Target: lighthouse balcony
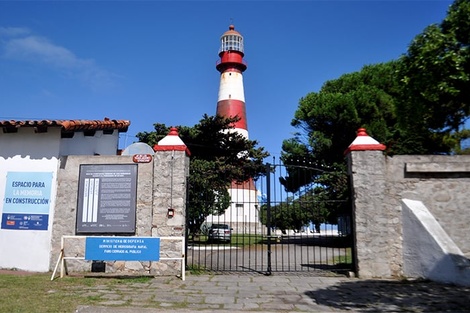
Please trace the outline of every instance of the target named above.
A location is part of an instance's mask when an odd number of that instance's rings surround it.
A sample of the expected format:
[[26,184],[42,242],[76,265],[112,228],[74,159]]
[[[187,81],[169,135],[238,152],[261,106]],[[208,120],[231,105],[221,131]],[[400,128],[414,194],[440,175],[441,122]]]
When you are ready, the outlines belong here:
[[223,60],[218,60],[216,63],[216,68],[218,71],[222,71],[228,68],[233,67],[237,68],[242,71],[242,72],[246,70],[247,66],[247,63],[243,60],[227,60],[221,59]]

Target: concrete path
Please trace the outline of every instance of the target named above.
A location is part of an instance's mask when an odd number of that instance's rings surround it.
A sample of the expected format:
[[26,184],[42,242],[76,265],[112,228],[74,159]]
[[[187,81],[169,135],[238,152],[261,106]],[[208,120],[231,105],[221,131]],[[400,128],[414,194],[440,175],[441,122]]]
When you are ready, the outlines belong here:
[[363,280],[354,278],[306,276],[301,274],[264,276],[259,274],[226,274],[222,275],[187,275],[185,282],[175,277],[157,277],[146,283],[124,284],[120,286],[113,286],[112,290],[105,285],[83,290],[75,290],[79,293],[98,296],[103,300],[98,307],[78,306],[76,313],[120,313],[197,312],[203,313],[214,312],[231,312],[235,313],[248,312],[415,312],[470,312],[470,288],[417,281],[373,280]]

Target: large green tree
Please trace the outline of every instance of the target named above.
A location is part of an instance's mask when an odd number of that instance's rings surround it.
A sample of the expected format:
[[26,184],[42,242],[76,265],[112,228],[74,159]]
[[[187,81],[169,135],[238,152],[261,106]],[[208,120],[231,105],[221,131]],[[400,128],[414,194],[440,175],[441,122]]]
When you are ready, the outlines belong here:
[[[347,182],[343,152],[354,139],[356,130],[360,127],[365,127],[368,133],[379,141],[386,144],[388,154],[411,154],[466,153],[460,149],[462,141],[469,138],[470,131],[463,127],[470,113],[470,0],[456,0],[451,6],[445,19],[439,24],[429,26],[412,41],[406,54],[398,60],[385,63],[365,66],[361,71],[344,75],[337,79],[326,82],[319,92],[313,92],[301,99],[292,123],[299,131],[294,138],[283,141],[282,161],[288,165],[296,165],[301,160],[326,171],[313,172],[308,178],[298,179],[294,166],[291,166],[287,176],[281,179],[287,190],[294,192],[307,184],[315,183],[316,197],[333,200],[347,198]],[[329,212],[341,212],[341,207],[334,203],[327,206]]]
[[[227,189],[233,181],[243,182],[250,178],[256,179],[266,171],[262,160],[269,154],[261,147],[257,147],[257,141],[247,139],[233,130],[232,124],[237,121],[239,117],[228,118],[204,115],[198,124],[191,127],[185,126],[177,126],[180,137],[191,152],[188,182],[188,204],[187,208],[189,229],[192,234],[198,234],[202,223],[209,214],[220,215],[229,207],[231,200]],[[139,141],[147,143],[152,146],[168,134],[170,127],[158,123],[154,125],[155,132],[141,132],[137,134]]]
[[[287,167],[288,175],[280,179],[288,192],[297,192],[299,199],[309,199],[305,203],[310,203],[312,211],[321,212],[321,216],[314,216],[312,222],[333,222],[349,209],[349,185],[346,173],[346,165],[344,161],[344,152],[350,143],[354,140],[356,132],[359,127],[366,127],[369,133],[382,142],[395,140],[396,132],[393,126],[396,124],[395,107],[395,102],[400,93],[399,82],[395,76],[397,66],[396,62],[390,62],[365,66],[361,71],[344,75],[337,79],[326,82],[318,93],[313,92],[301,99],[293,120],[292,125],[300,130],[295,137],[284,141],[281,159]],[[311,185],[310,189],[301,188]]]
[[291,152],[295,152],[296,157],[299,152],[310,157],[313,163],[320,167],[343,162],[343,152],[355,137],[355,133],[359,127],[364,127],[380,141],[386,141],[393,137],[393,129],[389,126],[394,126],[396,122],[394,107],[397,96],[401,92],[395,76],[397,62],[390,62],[365,66],[361,71],[343,75],[339,79],[327,81],[318,92],[313,92],[300,99],[299,105],[291,124],[299,130],[295,138],[284,141],[283,145],[284,155],[284,161],[288,160]]
[[398,74],[403,83],[404,97],[397,105],[400,127],[412,133],[421,140],[431,143],[430,150],[447,153],[452,152],[460,153],[461,141],[468,138],[468,131],[462,129],[470,114],[470,0],[456,0],[450,7],[444,20],[439,24],[430,25],[420,34],[416,36],[410,45],[406,54],[401,58]]

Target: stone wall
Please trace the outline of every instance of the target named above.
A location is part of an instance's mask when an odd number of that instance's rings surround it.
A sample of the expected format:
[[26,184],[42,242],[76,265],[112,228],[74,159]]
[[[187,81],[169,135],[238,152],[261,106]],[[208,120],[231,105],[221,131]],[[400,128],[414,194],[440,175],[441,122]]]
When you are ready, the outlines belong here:
[[[186,178],[188,174],[189,159],[184,151],[157,151],[150,163],[138,163],[137,178],[136,217],[136,227],[135,236],[144,237],[173,237],[184,236],[185,223],[186,187]],[[51,244],[51,271],[56,264],[60,251],[62,237],[67,235],[72,236],[76,235],[76,221],[79,181],[79,169],[81,164],[134,164],[132,156],[68,156],[60,159],[60,167],[58,171],[58,184]],[[181,270],[181,261],[160,260],[159,262],[128,262],[118,261],[106,262],[106,272],[153,274],[157,275],[178,274]],[[160,257],[181,257],[182,242],[178,240],[161,240]],[[65,256],[84,256],[84,238],[65,239]],[[91,271],[91,262],[83,260],[66,260],[69,271]],[[168,217],[168,211],[171,207],[174,213],[173,217]]]
[[470,254],[470,243],[467,239],[466,229],[470,223],[470,156],[444,156],[440,155],[426,156],[402,156],[386,157],[382,151],[351,151],[348,155],[349,170],[351,178],[353,197],[353,219],[355,223],[356,260],[358,275],[362,277],[399,277],[403,275],[402,199],[409,199],[422,201],[450,237],[465,254]]
[[[152,222],[151,237],[170,237],[185,236],[186,210],[186,179],[189,174],[189,160],[184,151],[157,151],[155,155],[153,185],[153,203]],[[176,257],[181,257],[181,251],[185,251],[181,241],[171,241],[161,241],[161,257],[173,258]],[[167,274],[170,272],[179,272],[180,266],[180,261],[161,261],[152,263],[151,274],[160,275]],[[173,209],[174,216],[170,218],[168,216],[168,209]]]

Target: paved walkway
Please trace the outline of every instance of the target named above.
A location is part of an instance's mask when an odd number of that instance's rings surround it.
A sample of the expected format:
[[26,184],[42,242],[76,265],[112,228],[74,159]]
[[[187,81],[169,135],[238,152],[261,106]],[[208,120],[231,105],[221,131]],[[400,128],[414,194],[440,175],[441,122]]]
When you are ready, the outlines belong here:
[[175,277],[157,277],[146,283],[127,284],[109,289],[104,285],[85,290],[76,290],[78,294],[100,295],[103,300],[100,305],[91,307],[81,306],[77,308],[77,313],[135,313],[174,312],[239,312],[378,312],[470,312],[470,287],[461,287],[418,281],[369,280],[341,277],[325,277],[298,275],[279,275],[265,276],[257,274],[230,274],[226,275],[187,275],[185,282]]

